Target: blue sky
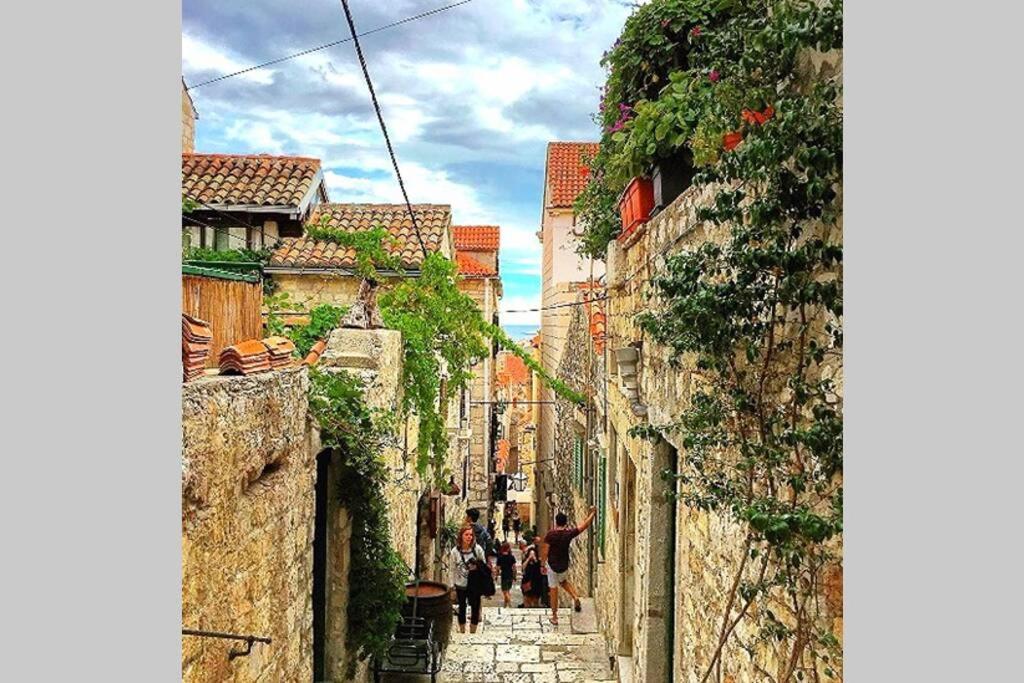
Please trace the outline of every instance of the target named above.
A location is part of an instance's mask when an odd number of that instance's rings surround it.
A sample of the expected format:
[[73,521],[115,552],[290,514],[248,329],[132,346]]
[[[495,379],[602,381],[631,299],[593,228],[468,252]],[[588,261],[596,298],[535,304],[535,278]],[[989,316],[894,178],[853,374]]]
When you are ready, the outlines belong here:
[[[545,145],[550,140],[597,140],[598,130],[591,120],[604,74],[597,61],[618,35],[632,3],[621,0],[476,0],[445,12],[360,39],[412,202],[452,204],[455,224],[496,224],[502,227],[501,268],[504,290],[502,310],[537,307],[540,293],[540,245],[535,235],[540,223]],[[321,158],[332,202],[395,202],[401,199],[351,43],[344,44],[191,91],[198,113],[196,150],[209,152],[301,154]],[[182,71],[189,85],[347,36],[348,30],[339,0],[216,2],[183,0]],[[364,31],[450,3],[455,0],[349,0],[358,30]],[[504,324],[533,324],[540,320],[537,313],[502,315]]]

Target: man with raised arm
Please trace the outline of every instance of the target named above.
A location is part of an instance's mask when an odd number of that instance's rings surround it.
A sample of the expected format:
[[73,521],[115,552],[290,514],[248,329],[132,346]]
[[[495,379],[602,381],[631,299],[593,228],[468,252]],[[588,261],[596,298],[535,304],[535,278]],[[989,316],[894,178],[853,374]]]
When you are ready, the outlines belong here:
[[590,527],[596,516],[597,507],[591,506],[588,516],[578,527],[568,525],[567,515],[561,512],[556,515],[555,522],[556,526],[549,531],[544,538],[543,559],[546,564],[552,614],[550,620],[553,625],[558,625],[558,590],[560,585],[574,600],[574,609],[578,612],[582,609],[579,596],[575,588],[567,578],[570,564],[570,545],[572,540]]

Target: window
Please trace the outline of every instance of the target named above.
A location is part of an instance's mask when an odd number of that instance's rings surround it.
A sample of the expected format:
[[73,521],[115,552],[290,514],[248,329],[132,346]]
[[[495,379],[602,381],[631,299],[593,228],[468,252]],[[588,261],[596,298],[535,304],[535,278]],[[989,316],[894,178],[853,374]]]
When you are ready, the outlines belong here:
[[611,485],[609,489],[610,506],[612,511],[613,522],[617,525],[618,495],[618,450],[619,446],[616,430],[610,427],[609,431],[608,454],[608,461],[606,465],[607,472],[609,472],[612,479]]
[[218,251],[225,251],[231,249],[229,229],[226,227],[219,227],[215,230],[214,243],[214,249]]

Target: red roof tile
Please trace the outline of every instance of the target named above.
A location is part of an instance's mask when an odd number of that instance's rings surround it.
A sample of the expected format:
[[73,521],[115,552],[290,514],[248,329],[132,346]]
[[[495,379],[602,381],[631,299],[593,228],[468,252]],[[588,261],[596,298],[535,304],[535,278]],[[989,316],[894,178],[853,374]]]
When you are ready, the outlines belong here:
[[453,235],[456,249],[466,251],[495,251],[499,249],[500,239],[500,226],[479,226],[453,226]]
[[503,366],[499,372],[504,374],[507,383],[514,384],[526,384],[529,379],[529,371],[523,360],[514,354],[510,353],[503,355]]
[[464,277],[478,277],[497,276],[496,270],[480,263],[464,252],[456,251],[456,261],[460,275]]
[[279,206],[300,207],[321,170],[320,159],[291,156],[182,153],[182,194],[193,200],[206,204],[223,205]]
[[547,206],[551,208],[566,208],[571,207],[577,196],[584,188],[588,180],[589,170],[585,160],[596,154],[599,147],[598,143],[570,142],[549,142],[547,150],[546,170],[547,194]]
[[[318,223],[326,216],[326,227],[352,232],[362,232],[378,226],[386,228],[394,239],[394,243],[388,246],[391,253],[399,258],[404,268],[416,269],[422,264],[423,254],[405,204],[347,204],[331,203],[318,205],[311,217],[311,222]],[[350,268],[355,266],[355,252],[336,243],[302,237],[282,239],[281,246],[273,253],[269,266],[291,268]],[[428,251],[433,252],[440,250],[451,224],[451,209],[449,205],[418,204],[413,206],[419,229]]]

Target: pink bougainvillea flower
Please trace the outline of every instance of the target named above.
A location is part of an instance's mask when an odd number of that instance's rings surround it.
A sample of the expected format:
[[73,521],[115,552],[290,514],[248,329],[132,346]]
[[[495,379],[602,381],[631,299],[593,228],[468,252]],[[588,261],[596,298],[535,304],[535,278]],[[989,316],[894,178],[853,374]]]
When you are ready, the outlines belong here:
[[700,26],[695,26],[691,29],[690,33],[690,37],[697,37],[701,34],[702,30]]
[[711,82],[716,82],[720,80],[720,74],[717,70],[713,70],[709,72],[708,77]]
[[620,112],[624,114],[632,111],[632,107],[623,103],[619,103],[619,108]]
[[734,149],[739,145],[743,138],[742,133],[738,131],[734,131],[726,134],[723,137],[723,146],[726,151],[730,151]]

